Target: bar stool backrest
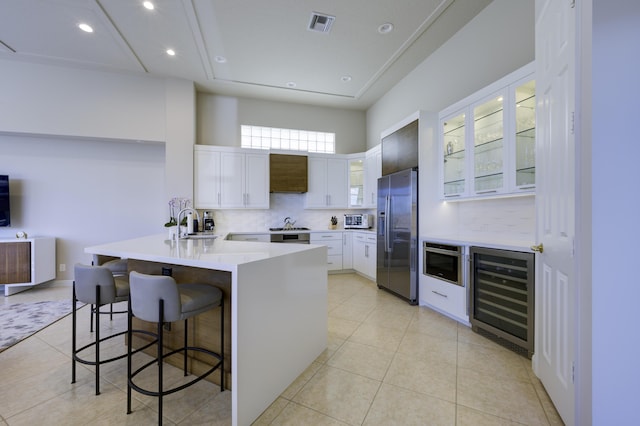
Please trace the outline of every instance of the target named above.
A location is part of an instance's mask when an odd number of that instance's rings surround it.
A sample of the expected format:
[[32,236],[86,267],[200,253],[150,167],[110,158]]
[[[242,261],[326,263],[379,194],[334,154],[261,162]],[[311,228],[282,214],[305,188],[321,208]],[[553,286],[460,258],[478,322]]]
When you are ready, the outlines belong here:
[[89,304],[97,304],[96,295],[96,286],[100,286],[100,305],[114,303],[116,300],[116,287],[112,273],[108,268],[97,266],[93,266],[81,264],[74,265],[74,274],[76,298],[80,301]]
[[148,322],[158,322],[158,308],[160,299],[164,300],[164,309],[163,318],[164,322],[173,322],[181,320],[181,300],[176,281],[171,276],[155,275],[150,275],[142,274],[134,271],[130,273],[130,290],[131,308],[134,316]]

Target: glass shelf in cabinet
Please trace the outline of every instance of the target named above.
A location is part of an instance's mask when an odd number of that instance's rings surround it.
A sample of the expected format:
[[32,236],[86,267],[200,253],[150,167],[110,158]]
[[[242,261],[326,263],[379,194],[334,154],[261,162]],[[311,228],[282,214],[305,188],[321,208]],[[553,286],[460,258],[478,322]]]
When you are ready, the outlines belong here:
[[501,137],[496,139],[495,139],[485,142],[483,142],[475,144],[475,151],[476,153],[489,151],[493,150],[500,149],[502,148],[502,144],[503,138]]
[[535,127],[531,127],[523,130],[519,130],[516,132],[516,136],[525,138],[529,138],[534,139],[535,137]]

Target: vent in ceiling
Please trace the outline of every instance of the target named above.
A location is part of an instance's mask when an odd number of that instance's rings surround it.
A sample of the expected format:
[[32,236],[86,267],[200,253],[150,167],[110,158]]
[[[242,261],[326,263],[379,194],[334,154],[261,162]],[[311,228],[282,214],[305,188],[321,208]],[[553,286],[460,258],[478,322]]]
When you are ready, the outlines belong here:
[[313,12],[309,23],[308,30],[316,32],[325,33],[329,33],[335,18],[334,16]]

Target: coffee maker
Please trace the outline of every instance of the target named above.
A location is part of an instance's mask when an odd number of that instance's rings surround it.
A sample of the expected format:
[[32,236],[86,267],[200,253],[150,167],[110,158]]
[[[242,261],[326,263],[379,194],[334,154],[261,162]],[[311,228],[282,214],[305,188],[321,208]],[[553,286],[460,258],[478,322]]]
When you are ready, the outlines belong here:
[[207,211],[205,211],[203,217],[203,231],[208,232],[213,232],[215,226],[213,218],[211,212]]

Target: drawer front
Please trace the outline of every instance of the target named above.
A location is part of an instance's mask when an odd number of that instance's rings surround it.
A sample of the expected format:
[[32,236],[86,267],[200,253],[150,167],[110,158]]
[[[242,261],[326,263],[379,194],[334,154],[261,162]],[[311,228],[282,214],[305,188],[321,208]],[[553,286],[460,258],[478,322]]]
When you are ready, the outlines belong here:
[[322,241],[329,240],[338,240],[342,241],[342,232],[328,232],[326,233],[311,233],[310,238],[311,242],[315,244],[322,244]]
[[422,275],[421,278],[421,287],[419,291],[421,305],[429,305],[441,311],[468,323],[467,306],[467,288],[459,286],[431,277]]
[[328,269],[330,271],[337,270],[341,270],[343,269],[342,262],[342,256],[343,255],[340,254],[336,255],[328,255],[328,261],[327,259]]

